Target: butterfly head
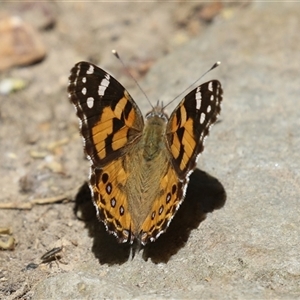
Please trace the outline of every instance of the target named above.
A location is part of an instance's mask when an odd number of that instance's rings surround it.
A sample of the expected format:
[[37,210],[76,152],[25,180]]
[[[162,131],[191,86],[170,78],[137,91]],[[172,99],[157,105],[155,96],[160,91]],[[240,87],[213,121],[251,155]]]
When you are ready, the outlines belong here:
[[166,123],[168,120],[168,115],[164,112],[164,108],[163,103],[162,101],[160,104],[158,99],[157,105],[153,107],[151,111],[147,113],[145,117],[146,119],[147,120],[151,118],[157,117],[163,119]]

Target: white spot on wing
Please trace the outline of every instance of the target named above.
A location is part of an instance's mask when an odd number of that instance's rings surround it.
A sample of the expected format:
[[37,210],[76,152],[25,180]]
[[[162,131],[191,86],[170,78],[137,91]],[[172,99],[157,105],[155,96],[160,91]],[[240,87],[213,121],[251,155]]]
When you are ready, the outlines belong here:
[[93,74],[94,73],[94,69],[93,65],[90,65],[88,70],[87,70],[86,74]]
[[211,105],[208,105],[207,109],[207,113],[209,113],[211,110]]
[[200,123],[203,124],[205,120],[206,115],[204,115],[206,114],[202,112],[200,118]]
[[86,83],[86,77],[83,77],[82,80],[83,83]]
[[198,140],[203,141],[204,137],[204,132],[202,132],[200,136],[200,139]]
[[78,77],[80,72],[80,67],[79,65],[76,73],[76,77]]
[[94,106],[94,98],[92,97],[88,97],[87,100],[87,105],[90,109],[91,108]]
[[211,95],[210,97],[210,101],[213,101],[214,99],[214,95]]
[[82,90],[82,94],[85,95],[86,95],[87,89],[84,87]]
[[105,91],[109,85],[110,81],[110,76],[111,75],[107,74],[106,73],[105,78],[103,78],[99,86],[98,91],[98,95],[100,96],[104,96],[105,92]]
[[200,91],[201,87],[198,87],[196,91],[195,97],[196,99],[196,109],[197,109],[199,110],[201,106],[202,99],[202,95]]
[[212,82],[209,82],[208,86],[208,90],[213,91]]

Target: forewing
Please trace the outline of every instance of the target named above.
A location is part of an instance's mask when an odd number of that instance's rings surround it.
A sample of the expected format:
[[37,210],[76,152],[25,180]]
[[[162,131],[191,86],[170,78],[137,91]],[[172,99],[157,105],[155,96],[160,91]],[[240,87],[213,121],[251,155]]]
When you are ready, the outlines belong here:
[[141,137],[144,124],[142,115],[138,107],[129,94],[121,84],[110,75],[103,70],[92,64],[87,62],[79,62],[72,68],[68,87],[69,97],[75,107],[80,123],[80,128],[84,143],[85,151],[92,164],[96,167],[103,167],[106,163],[111,161],[124,154],[126,146],[134,142]]
[[171,115],[167,125],[166,138],[167,147],[171,156],[172,164],[179,178],[182,179],[186,177],[191,170],[193,170],[196,164],[197,157],[203,150],[203,145],[205,137],[208,135],[210,127],[216,121],[221,108],[222,95],[223,93],[220,82],[216,80],[212,80],[201,85],[189,93],[178,105]]

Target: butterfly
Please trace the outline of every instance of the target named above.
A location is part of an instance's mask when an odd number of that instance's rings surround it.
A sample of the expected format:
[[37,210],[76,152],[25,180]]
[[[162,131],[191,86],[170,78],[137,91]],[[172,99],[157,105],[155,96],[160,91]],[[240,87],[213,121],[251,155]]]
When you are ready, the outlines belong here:
[[189,177],[196,165],[197,158],[203,150],[203,144],[211,126],[216,120],[220,112],[223,91],[220,82],[216,80],[212,80],[200,85],[185,96],[168,118],[163,106],[159,103],[143,118],[141,111],[126,89],[114,78],[104,70],[88,62],[79,62],[71,70],[68,89],[69,98],[74,105],[79,119],[81,134],[83,138],[84,149],[91,165],[89,183],[93,201],[96,208],[98,218],[104,223],[107,231],[115,236],[120,243],[128,242],[132,243],[136,240],[143,245],[156,240],[168,227],[177,210],[184,199]]

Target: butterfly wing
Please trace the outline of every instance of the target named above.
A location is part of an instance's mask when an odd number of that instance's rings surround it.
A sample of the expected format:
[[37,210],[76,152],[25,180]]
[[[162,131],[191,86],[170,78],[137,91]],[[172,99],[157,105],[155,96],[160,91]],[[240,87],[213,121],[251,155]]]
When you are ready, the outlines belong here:
[[151,212],[147,217],[142,225],[141,229],[140,238],[142,244],[144,245],[150,241],[152,242],[156,240],[162,233],[166,231],[171,221],[179,207],[184,195],[185,190],[187,181],[186,179],[180,181],[172,165],[168,165],[166,172],[160,181],[160,193],[158,193],[157,198],[154,202],[152,207]]
[[166,133],[167,147],[169,150],[171,157],[172,164],[179,178],[182,179],[189,175],[189,174],[195,167],[198,155],[203,151],[205,137],[208,135],[210,127],[216,121],[221,109],[222,94],[223,94],[220,82],[216,80],[212,80],[201,85],[189,93],[178,105],[171,115],[167,125]]
[[108,231],[116,236],[120,242],[126,242],[130,237],[130,229],[132,225],[131,217],[128,211],[128,200],[124,188],[128,175],[124,169],[123,164],[124,157],[129,146],[137,142],[141,138],[144,125],[143,117],[138,107],[129,94],[121,84],[110,75],[103,70],[92,64],[85,62],[79,62],[72,68],[70,77],[68,90],[70,99],[74,104],[80,123],[80,128],[84,143],[84,148],[88,158],[91,162],[90,187],[93,199],[99,219],[103,221]]
[[150,213],[143,224],[140,239],[143,245],[148,242],[156,240],[166,230],[184,198],[187,186],[189,173],[194,169],[198,155],[203,149],[204,138],[208,135],[209,129],[216,120],[217,116],[220,112],[220,104],[222,100],[222,92],[221,85],[218,81],[214,80],[203,84],[192,91],[182,100],[170,116],[166,129],[166,149],[168,160],[172,160],[160,182],[160,192],[154,202]]
[[79,62],[72,68],[70,77],[68,90],[70,99],[74,104],[80,123],[80,128],[82,136],[84,140],[84,147],[87,155],[92,164],[96,167],[103,167],[109,162],[124,154],[125,147],[134,142],[141,137],[144,124],[142,115],[138,107],[124,87],[110,75],[103,70],[94,65],[87,62]]

